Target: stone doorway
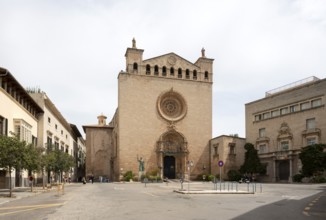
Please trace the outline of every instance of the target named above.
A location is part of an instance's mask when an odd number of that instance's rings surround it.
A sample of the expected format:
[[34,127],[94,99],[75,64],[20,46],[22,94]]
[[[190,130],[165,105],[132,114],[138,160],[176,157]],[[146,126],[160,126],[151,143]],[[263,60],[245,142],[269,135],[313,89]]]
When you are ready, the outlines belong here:
[[162,168],[161,171],[161,177],[163,178],[168,177],[166,178],[172,179],[179,178],[184,175],[186,171],[185,166],[187,159],[188,154],[187,143],[183,135],[173,129],[161,135],[160,139],[157,142],[157,157],[158,167]]
[[281,181],[287,181],[289,180],[290,170],[289,164],[289,160],[283,160],[279,161],[278,167],[279,179]]
[[175,173],[176,169],[175,158],[174,156],[165,156],[164,159],[164,163],[163,174],[164,178],[167,177],[165,178],[171,179],[175,179],[176,177],[176,171]]

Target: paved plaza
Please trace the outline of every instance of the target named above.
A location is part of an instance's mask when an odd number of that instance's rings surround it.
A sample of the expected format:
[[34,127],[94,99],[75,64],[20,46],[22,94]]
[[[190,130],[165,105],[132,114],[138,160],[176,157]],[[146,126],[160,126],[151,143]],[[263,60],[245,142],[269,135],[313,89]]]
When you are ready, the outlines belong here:
[[178,181],[170,183],[150,183],[146,184],[138,183],[108,183],[66,184],[63,192],[54,188],[49,191],[39,188],[33,193],[22,189],[14,194],[16,198],[3,197],[5,192],[1,191],[0,204],[0,219],[84,219],[182,219],[190,219],[194,220],[205,219],[291,219],[326,219],[326,184],[257,184],[256,186],[245,184],[217,184],[197,182],[184,183],[182,192],[198,192],[200,193],[183,194],[179,192],[182,186]]

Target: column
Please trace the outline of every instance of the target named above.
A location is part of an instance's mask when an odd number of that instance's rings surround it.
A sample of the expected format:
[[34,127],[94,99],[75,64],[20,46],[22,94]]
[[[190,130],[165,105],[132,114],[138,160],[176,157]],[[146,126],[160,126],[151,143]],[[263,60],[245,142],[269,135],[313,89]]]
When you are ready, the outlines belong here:
[[276,182],[276,159],[273,159],[273,173],[272,182]]
[[293,159],[292,156],[289,156],[289,183],[292,183],[293,170],[292,167],[293,161],[292,163]]

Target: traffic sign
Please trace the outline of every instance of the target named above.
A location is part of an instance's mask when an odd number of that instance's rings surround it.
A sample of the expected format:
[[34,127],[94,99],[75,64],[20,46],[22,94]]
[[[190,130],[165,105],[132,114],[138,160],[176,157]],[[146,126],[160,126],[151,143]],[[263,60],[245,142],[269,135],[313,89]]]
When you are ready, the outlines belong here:
[[218,166],[221,167],[224,165],[223,161],[219,160],[221,161],[218,161]]

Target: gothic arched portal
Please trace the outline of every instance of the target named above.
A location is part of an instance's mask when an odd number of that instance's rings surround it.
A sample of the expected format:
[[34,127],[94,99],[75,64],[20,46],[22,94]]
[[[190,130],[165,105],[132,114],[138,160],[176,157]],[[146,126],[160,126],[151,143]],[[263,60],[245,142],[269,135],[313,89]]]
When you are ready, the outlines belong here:
[[163,169],[161,175],[163,178],[167,178],[171,179],[184,177],[186,171],[185,166],[187,160],[188,152],[187,142],[184,136],[178,132],[173,129],[162,134],[157,142],[157,158],[159,166]]

